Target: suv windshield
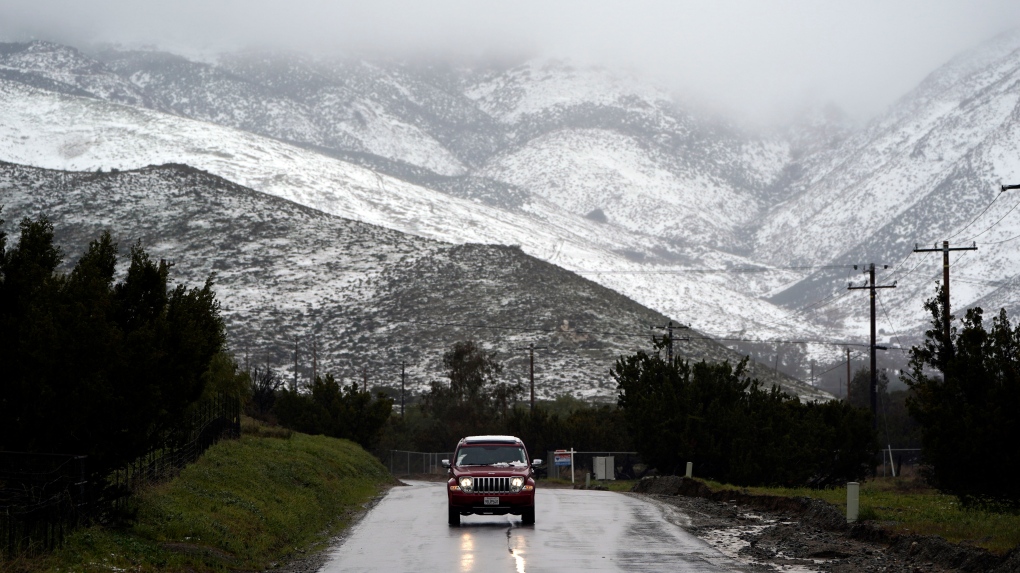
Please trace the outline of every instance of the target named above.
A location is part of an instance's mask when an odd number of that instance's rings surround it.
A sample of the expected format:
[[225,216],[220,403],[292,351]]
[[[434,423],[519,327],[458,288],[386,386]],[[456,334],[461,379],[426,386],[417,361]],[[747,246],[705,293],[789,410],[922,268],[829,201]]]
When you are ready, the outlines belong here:
[[526,457],[524,449],[519,446],[476,446],[463,446],[457,451],[456,460],[456,465],[486,465],[509,464],[526,464]]

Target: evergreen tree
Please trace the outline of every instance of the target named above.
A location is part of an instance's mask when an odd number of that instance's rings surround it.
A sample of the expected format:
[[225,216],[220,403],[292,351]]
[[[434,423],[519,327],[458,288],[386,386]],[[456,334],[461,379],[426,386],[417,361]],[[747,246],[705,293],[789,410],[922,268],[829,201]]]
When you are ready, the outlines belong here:
[[131,248],[131,263],[124,282],[113,284],[118,250],[108,231],[92,242],[68,275],[56,272],[63,256],[53,242],[53,226],[46,220],[22,220],[17,244],[8,249],[5,236],[0,243],[0,359],[5,374],[0,391],[0,450],[89,454],[92,468],[99,472],[135,458],[182,419],[185,409],[201,396],[211,361],[224,345],[224,329],[210,280],[200,289],[168,288],[169,264],[152,262],[139,245]]
[[941,490],[956,495],[967,504],[975,502],[1016,507],[1020,504],[1020,483],[1015,479],[1020,466],[1020,417],[1016,416],[1020,408],[1020,325],[1012,326],[1004,309],[992,320],[991,330],[986,330],[982,308],[968,308],[960,329],[953,326],[947,339],[943,330],[947,317],[941,286],[934,297],[925,302],[925,307],[931,316],[931,325],[922,344],[911,349],[911,372],[907,381],[913,392],[907,403],[911,413],[921,426],[924,459],[929,480]]

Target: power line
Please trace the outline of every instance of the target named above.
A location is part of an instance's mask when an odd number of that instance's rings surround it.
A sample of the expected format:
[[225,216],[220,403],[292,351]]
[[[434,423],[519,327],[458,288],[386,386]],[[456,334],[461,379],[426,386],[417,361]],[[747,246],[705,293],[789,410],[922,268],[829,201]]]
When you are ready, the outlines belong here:
[[981,216],[985,214],[1001,195],[1002,191],[1000,193],[995,195],[990,203],[976,216],[966,225],[962,228],[958,230],[955,234],[949,237],[948,240],[952,240],[953,239],[976,222]]
[[1020,204],[1020,201],[1011,208],[1001,217],[997,220],[991,225],[970,239],[972,241],[979,237],[994,227],[1017,208]]
[[900,349],[905,355],[906,351],[904,349],[903,343],[895,333],[895,329],[893,323],[889,314],[881,298],[878,298],[879,305],[880,305],[885,316],[889,324],[891,329],[893,330],[892,337],[896,339]]
[[1014,236],[1000,241],[992,242],[983,242],[982,245],[984,246],[993,245],[997,245],[1012,241],[1020,238],[1020,235],[1016,235]]

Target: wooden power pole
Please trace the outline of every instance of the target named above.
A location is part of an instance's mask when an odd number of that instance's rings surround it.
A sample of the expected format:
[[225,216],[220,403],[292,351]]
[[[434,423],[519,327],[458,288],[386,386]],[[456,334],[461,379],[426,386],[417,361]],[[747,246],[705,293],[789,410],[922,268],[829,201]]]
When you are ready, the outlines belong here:
[[524,348],[518,348],[518,350],[529,350],[529,356],[530,386],[530,410],[533,415],[535,406],[535,388],[534,365],[534,351],[537,349],[546,349],[549,347],[543,346],[535,346],[534,343],[529,343],[529,346]]
[[872,262],[868,267],[869,279],[868,284],[861,286],[848,285],[848,290],[855,290],[868,289],[870,293],[870,366],[871,370],[870,383],[870,404],[873,417],[873,428],[877,430],[877,369],[876,350],[886,348],[877,346],[876,341],[876,289],[885,288],[895,288],[897,284],[887,285],[875,285],[875,266]]
[[952,351],[950,340],[950,276],[949,251],[977,250],[976,244],[969,247],[959,247],[949,248],[949,241],[943,241],[941,249],[936,244],[935,248],[925,249],[918,248],[916,244],[913,252],[934,252],[941,251],[943,254],[943,302],[945,310],[944,333],[944,341],[945,347],[948,352]]

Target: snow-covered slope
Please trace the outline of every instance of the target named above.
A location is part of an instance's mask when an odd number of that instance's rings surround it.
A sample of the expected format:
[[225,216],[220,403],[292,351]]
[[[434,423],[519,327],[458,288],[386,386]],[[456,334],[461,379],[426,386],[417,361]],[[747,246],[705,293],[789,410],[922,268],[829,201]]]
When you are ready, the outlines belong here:
[[686,250],[655,238],[565,212],[550,202],[534,196],[516,211],[498,209],[388,177],[361,167],[247,132],[142,109],[45,91],[10,82],[0,82],[0,106],[4,109],[0,132],[0,158],[20,163],[70,170],[129,169],[148,164],[185,163],[255,189],[329,213],[442,241],[519,245],[528,253],[570,270],[585,271],[585,275],[647,306],[674,317],[697,317],[692,326],[707,332],[733,332],[759,324],[762,317],[789,333],[810,331],[810,325],[755,297],[735,291],[732,277],[719,274],[707,277],[661,272],[664,263],[680,260],[712,266],[749,264],[746,260],[693,248]]
[[681,244],[705,244],[731,247],[738,243],[741,230],[756,219],[762,207],[752,194],[735,190],[724,182],[708,174],[694,172],[680,173],[670,168],[675,158],[662,152],[649,152],[639,139],[608,130],[574,129],[553,132],[534,139],[517,151],[502,156],[484,169],[480,174],[526,189],[551,201],[568,212],[612,222],[639,233],[666,238]]
[[[509,247],[442,243],[334,216],[245,188],[181,164],[110,173],[49,171],[0,162],[0,204],[9,229],[19,218],[46,216],[54,223],[56,238],[70,264],[102,230],[110,230],[123,249],[138,240],[152,257],[173,260],[173,279],[196,286],[212,275],[227,325],[230,347],[237,357],[258,364],[268,363],[292,380],[295,344],[299,350],[299,377],[308,381],[314,345],[319,370],[349,379],[369,375],[370,385],[399,386],[399,360],[407,361],[410,389],[419,390],[443,376],[442,355],[456,340],[473,339],[498,353],[510,381],[525,382],[528,371],[524,346],[536,342],[549,348],[538,359],[538,395],[545,398],[560,394],[611,399],[616,388],[607,372],[618,356],[649,347],[647,324],[665,323],[665,317],[599,285]],[[737,360],[739,356],[708,340],[697,338],[677,347],[677,352],[692,359]],[[795,392],[818,397],[817,391],[784,377],[778,381]],[[757,374],[771,376],[759,367]]]
[[882,291],[879,331],[886,342],[908,344],[924,330],[923,300],[931,295],[940,267],[935,255],[911,255],[914,244],[978,242],[979,251],[953,255],[954,305],[1000,305],[1019,312],[1016,209],[1020,196],[998,193],[999,183],[1020,181],[1016,147],[1020,96],[1020,34],[1001,36],[949,62],[874,122],[855,131],[833,109],[820,110],[786,132],[760,136],[684,108],[672,95],[626,74],[541,59],[508,66],[465,68],[436,64],[311,58],[293,54],[247,53],[196,60],[159,52],[110,49],[83,51],[53,44],[2,45],[0,57],[0,159],[64,169],[129,168],[164,162],[187,163],[242,184],[326,212],[441,241],[520,245],[526,253],[578,273],[669,316],[736,344],[766,339],[776,355],[783,340],[817,342],[795,345],[810,359],[832,362],[841,356],[840,340],[863,342],[867,333],[867,300],[846,288],[870,262],[878,263],[880,282],[899,281],[896,289]]
[[[921,302],[933,294],[935,280],[941,280],[941,254],[912,254],[915,244],[927,249],[948,239],[952,248],[977,244],[977,252],[951,254],[951,292],[957,309],[987,300],[1014,313],[1020,311],[1020,297],[1013,279],[1020,271],[1016,239],[1020,234],[1020,219],[1015,212],[1020,196],[1000,193],[1000,184],[1020,180],[1020,32],[1003,36],[962,55],[931,75],[886,114],[836,148],[805,160],[803,177],[793,185],[791,199],[776,207],[758,232],[756,252],[773,265],[808,265],[870,263],[880,264],[879,282],[887,284],[898,281],[897,289],[882,293],[886,307],[885,330],[916,335],[923,330],[926,318],[921,311]],[[827,296],[838,279],[820,280],[824,273],[816,273],[774,299],[792,306]],[[830,306],[852,330],[855,302],[844,297]]]

